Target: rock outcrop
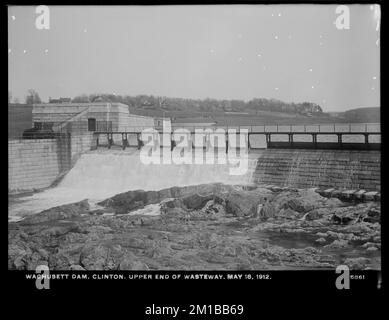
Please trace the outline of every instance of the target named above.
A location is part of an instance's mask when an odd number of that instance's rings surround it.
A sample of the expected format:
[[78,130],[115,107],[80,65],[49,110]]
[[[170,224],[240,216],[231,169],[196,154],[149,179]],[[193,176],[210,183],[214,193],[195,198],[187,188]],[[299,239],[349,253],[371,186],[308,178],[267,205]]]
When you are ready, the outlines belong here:
[[[87,200],[49,209],[20,221],[9,223],[9,248],[8,263],[9,269],[34,269],[43,263],[56,270],[160,270],[164,269],[187,270],[222,269],[226,270],[332,268],[343,262],[353,268],[380,268],[381,239],[380,234],[380,204],[376,202],[353,204],[325,198],[311,190],[281,189],[273,190],[257,187],[248,188],[218,184],[211,184],[151,191],[138,190],[126,192],[100,202],[100,209],[91,209]],[[157,208],[158,213],[148,214],[148,207]],[[355,257],[355,251],[359,252],[359,257]],[[353,256],[348,256],[347,252],[353,252]]]

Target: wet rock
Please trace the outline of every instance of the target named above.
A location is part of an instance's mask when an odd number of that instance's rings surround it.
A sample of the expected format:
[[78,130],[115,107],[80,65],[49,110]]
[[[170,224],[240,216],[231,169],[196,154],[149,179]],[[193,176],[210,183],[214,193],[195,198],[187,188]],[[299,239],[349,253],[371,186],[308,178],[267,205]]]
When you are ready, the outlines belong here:
[[228,247],[225,247],[223,255],[224,254],[226,256],[232,257],[236,257],[237,254],[236,251],[235,247],[230,246],[226,246]]
[[316,236],[323,237],[324,238],[328,236],[327,233],[319,232],[315,234],[318,235]]
[[194,194],[183,198],[182,201],[188,210],[198,210],[203,208],[207,202],[213,199],[213,195],[212,194],[210,195],[202,196],[198,194]]
[[95,209],[97,210],[92,210],[88,213],[91,215],[103,215],[105,212],[105,210],[99,209]]
[[249,216],[255,216],[257,211],[257,207],[259,200],[258,198],[239,192],[232,192],[228,197],[225,202],[226,202],[226,212],[238,217]]
[[82,266],[78,265],[71,265],[70,268],[70,270],[83,271],[85,270]]
[[338,213],[334,213],[331,219],[334,223],[341,224],[343,225],[348,224],[355,220],[355,216],[354,216],[353,212],[340,212]]
[[172,244],[170,247],[171,249],[176,250],[183,250],[188,248],[188,246],[180,244]]
[[147,240],[140,239],[136,238],[129,238],[131,239],[127,239],[126,243],[125,241],[126,246],[133,248],[140,249],[144,249],[148,247]]
[[318,238],[318,239],[314,241],[320,243],[325,243],[326,241],[326,239],[324,238]]
[[119,270],[149,270],[149,267],[144,262],[140,261],[138,257],[131,253],[127,253],[123,258],[119,265]]
[[[361,223],[357,223],[349,225],[344,228],[344,231],[351,232],[355,234],[370,234],[375,230],[373,229],[378,228],[380,227],[379,224],[373,224],[366,222],[359,222]],[[376,227],[374,226],[377,225]]]
[[205,252],[200,254],[200,257],[204,260],[209,263],[216,264],[222,264],[227,262],[225,257],[224,257],[218,252],[212,251],[208,251],[210,252]]
[[343,248],[347,247],[349,244],[347,240],[343,240],[339,239],[341,240],[334,240],[331,244],[324,246],[327,248],[335,248],[333,249]]
[[367,248],[375,245],[376,244],[371,242],[367,242],[362,245],[363,248]]
[[319,219],[323,217],[323,216],[328,212],[322,209],[314,209],[306,213],[305,217],[304,215],[305,220],[306,220],[310,221]]
[[282,209],[278,212],[277,217],[282,217],[290,219],[296,219],[301,216],[301,214],[289,208],[285,209]]
[[[369,258],[377,255],[373,250],[380,250],[380,206],[376,203],[353,205],[329,201],[313,191],[284,188],[276,192],[261,188],[248,188],[218,184],[170,188],[158,191],[133,191],[107,200],[104,212],[123,212],[127,214],[107,216],[95,214],[79,214],[89,212],[88,205],[66,206],[48,210],[36,220],[41,222],[24,224],[18,221],[9,225],[9,250],[8,263],[9,269],[33,269],[39,264],[47,263],[52,270],[148,270],[184,269],[188,270],[233,269],[250,270],[254,268],[265,269],[333,268],[341,258],[339,253],[346,254],[354,250]],[[128,209],[151,205],[150,202],[157,202],[151,206],[160,208],[160,215],[148,217],[146,208],[135,215],[128,214]],[[278,242],[289,245],[308,246],[314,242],[323,252],[314,248],[298,249],[294,248],[288,249],[278,246]],[[335,224],[330,219],[334,215],[341,217],[353,217],[351,224]],[[349,245],[356,240],[367,245],[357,247]],[[46,214],[52,210],[54,221]],[[330,258],[326,248],[340,250],[331,250]],[[376,218],[365,222],[363,218]]]
[[182,200],[178,199],[171,199],[173,200],[165,201],[166,202],[162,203],[161,208],[163,207],[166,210],[174,208],[184,208],[184,204],[183,204]]
[[28,216],[26,218],[19,222],[22,225],[34,224],[56,220],[64,220],[73,218],[78,217],[82,214],[86,214],[89,213],[89,204],[87,200],[84,200],[79,202],[71,204],[64,205],[45,210],[40,213]]
[[261,206],[260,210],[259,215],[260,220],[265,221],[271,218],[275,217],[277,212],[274,206],[270,203],[265,203],[265,204]]
[[152,191],[134,190],[136,191],[130,191],[116,195],[115,196],[100,202],[98,204],[105,207],[113,210],[117,214],[125,214],[133,210],[140,209],[149,204],[155,204],[159,202],[163,199],[163,195],[159,195],[158,192]]
[[380,208],[372,208],[368,211],[367,215],[362,218],[362,221],[372,223],[380,222],[381,220],[381,212]]
[[291,209],[300,213],[305,213],[309,211],[314,209],[315,205],[303,199],[296,198],[298,199],[292,199],[288,201],[285,205],[286,207]]
[[84,247],[81,252],[79,260],[81,266],[88,270],[112,270],[117,269],[120,259],[123,254],[121,251],[121,246],[116,246],[108,243],[106,244],[99,244],[97,245],[93,244],[89,244]]
[[42,259],[47,260],[49,256],[49,252],[46,250],[42,248],[38,250],[38,252]]
[[192,209],[199,208],[205,199],[200,195],[214,195],[227,190],[232,190],[232,187],[220,184],[206,184],[202,185],[182,187],[174,187],[157,191],[150,191],[138,190],[125,192],[100,202],[98,204],[107,208],[112,209],[118,214],[124,214],[136,209],[140,209],[147,205],[159,203],[165,199],[176,198],[185,199],[186,204]]
[[327,207],[331,208],[340,207],[344,205],[344,204],[340,199],[336,198],[329,198],[329,199],[325,201],[324,205]]
[[349,266],[350,269],[357,270],[361,270],[365,268],[369,262],[369,260],[368,258],[360,257],[358,258],[349,258],[344,261],[344,264],[348,266]]

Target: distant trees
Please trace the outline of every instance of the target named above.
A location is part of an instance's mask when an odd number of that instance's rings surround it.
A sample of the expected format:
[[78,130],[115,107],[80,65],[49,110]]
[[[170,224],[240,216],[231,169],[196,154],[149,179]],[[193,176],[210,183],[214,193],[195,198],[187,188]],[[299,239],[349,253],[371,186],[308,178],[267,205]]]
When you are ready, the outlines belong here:
[[8,91],[8,104],[11,103],[12,99],[12,95],[11,91]]
[[29,89],[26,96],[25,101],[26,104],[35,104],[40,103],[42,102],[40,98],[38,93],[33,89]]
[[261,111],[265,111],[289,113],[296,113],[304,115],[308,115],[322,113],[322,109],[319,105],[310,102],[296,103],[288,103],[274,99],[254,98],[247,102],[240,100],[220,100],[208,98],[204,99],[188,99],[156,96],[150,95],[124,96],[112,94],[92,94],[88,96],[84,94],[76,97],[71,101],[76,102],[92,102],[96,100],[106,102],[118,102],[126,104],[131,108],[135,108],[147,110],[166,111],[208,112],[225,112],[223,111],[257,113]]

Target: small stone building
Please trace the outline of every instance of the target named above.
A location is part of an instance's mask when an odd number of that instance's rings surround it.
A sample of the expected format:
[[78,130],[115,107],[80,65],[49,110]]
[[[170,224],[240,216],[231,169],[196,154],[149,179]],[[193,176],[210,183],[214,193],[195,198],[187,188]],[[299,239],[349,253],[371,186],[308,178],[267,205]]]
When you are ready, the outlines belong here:
[[45,128],[51,128],[55,131],[59,131],[65,128],[72,127],[72,131],[111,131],[115,132],[139,130],[146,128],[151,128],[155,127],[155,122],[153,118],[139,115],[130,114],[128,106],[121,103],[99,102],[93,102],[91,103],[56,103],[34,104],[32,114],[34,127]]

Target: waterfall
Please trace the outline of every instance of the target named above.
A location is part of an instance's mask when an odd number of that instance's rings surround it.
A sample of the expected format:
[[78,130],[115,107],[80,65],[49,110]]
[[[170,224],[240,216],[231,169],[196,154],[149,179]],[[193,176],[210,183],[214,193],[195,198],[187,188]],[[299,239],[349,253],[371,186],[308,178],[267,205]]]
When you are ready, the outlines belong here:
[[240,184],[246,185],[252,183],[252,176],[256,166],[256,160],[249,157],[248,162],[248,171],[242,175],[230,175],[231,163],[219,164],[217,160],[212,164],[191,164],[143,164],[140,160],[140,152],[133,149],[124,150],[96,150],[83,154],[63,179],[57,186],[24,198],[10,206],[9,211],[10,216],[16,215],[20,216],[38,212],[51,207],[88,199],[92,204],[117,194],[131,190],[158,190],[175,186],[184,186],[211,183]]

